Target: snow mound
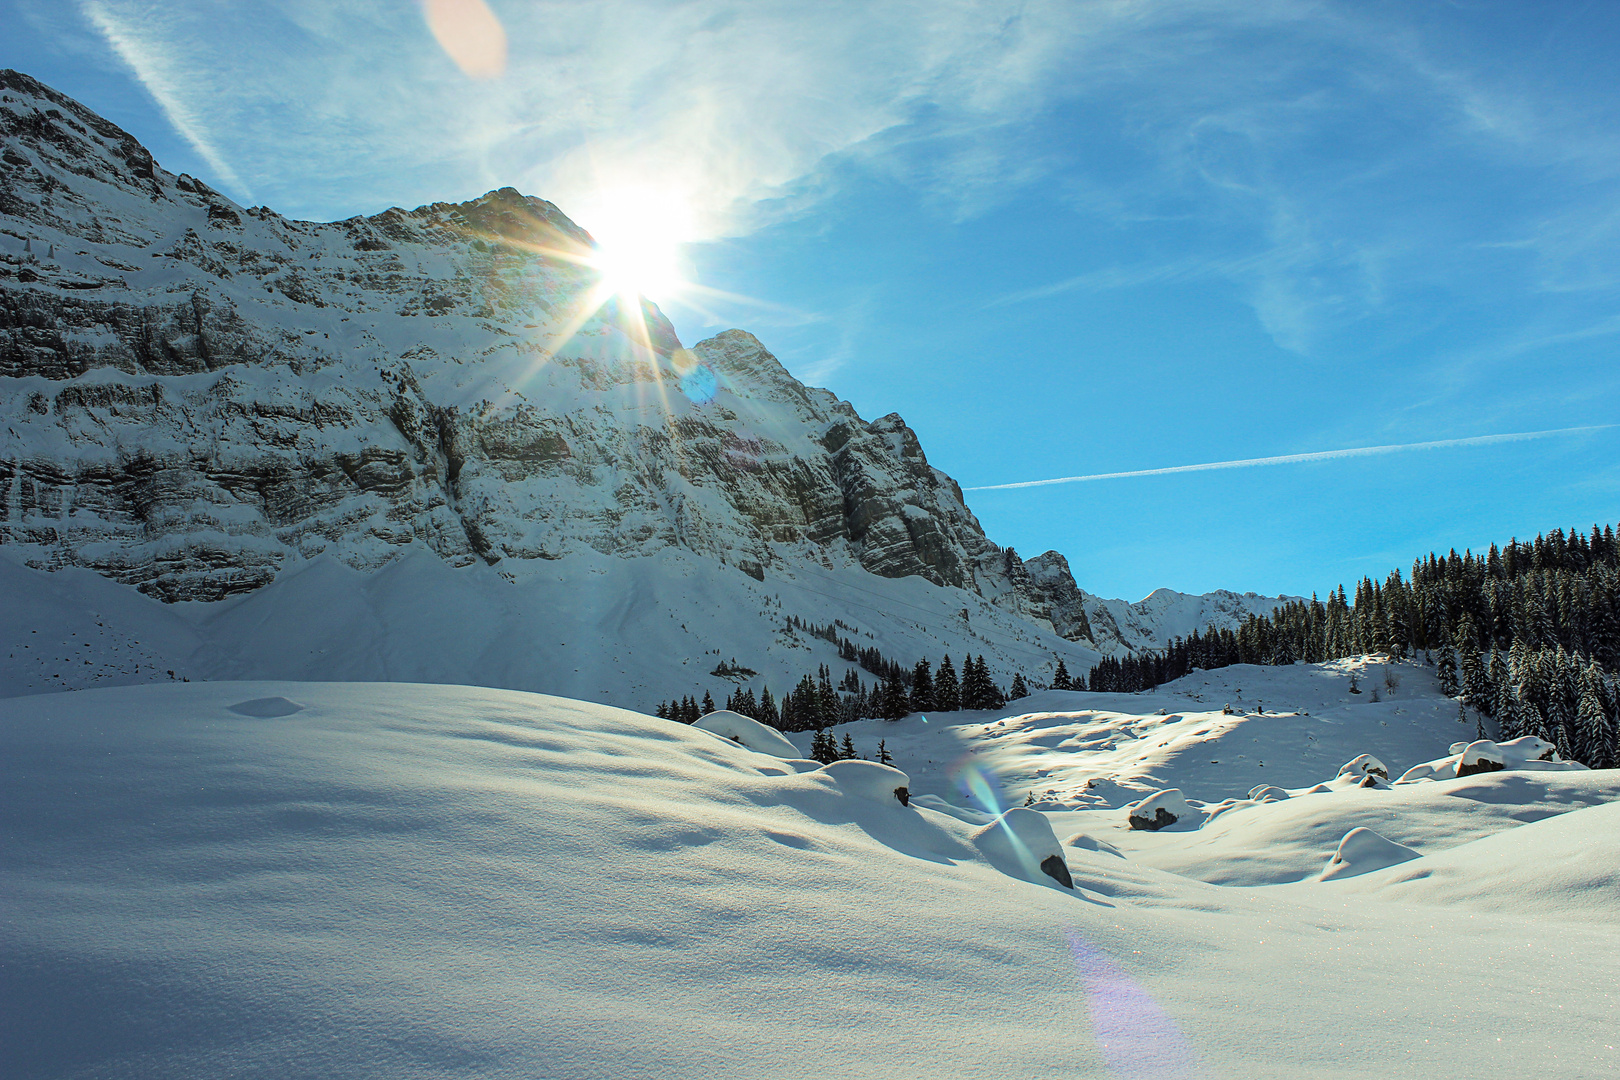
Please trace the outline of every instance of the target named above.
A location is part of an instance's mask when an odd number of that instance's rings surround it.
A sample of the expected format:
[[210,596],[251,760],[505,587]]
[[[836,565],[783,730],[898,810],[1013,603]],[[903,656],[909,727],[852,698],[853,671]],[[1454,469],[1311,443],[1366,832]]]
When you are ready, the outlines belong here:
[[775,728],[733,711],[719,710],[702,716],[693,727],[731,740],[757,752],[787,760],[799,759],[802,755],[792,743]]
[[1352,877],[1389,867],[1421,857],[1419,852],[1390,840],[1366,827],[1357,827],[1346,834],[1320,876],[1321,881]]
[[848,795],[880,802],[896,800],[903,806],[910,804],[909,777],[899,769],[865,760],[852,759],[830,762],[820,770],[835,781],[842,792]]
[[275,696],[244,701],[228,706],[229,711],[245,716],[256,718],[277,718],[293,715],[303,710],[304,706],[283,697]]
[[973,834],[972,842],[993,866],[1012,876],[1039,883],[1043,874],[1067,888],[1073,888],[1073,882],[1059,843],[1045,814],[1023,807],[1013,807]]
[[1620,802],[1608,802],[1521,825],[1426,857],[1421,862],[1359,879],[1352,887],[1392,901],[1464,907],[1525,918],[1581,919],[1611,925],[1620,920]]
[[1372,775],[1388,781],[1389,775],[1388,767],[1381,761],[1372,755],[1363,753],[1359,755],[1342,766],[1337,774],[1339,779],[1350,777],[1358,780],[1363,776]]
[[1104,853],[1120,858],[1126,858],[1122,851],[1112,844],[1094,837],[1087,833],[1081,832],[1069,837],[1065,844],[1073,848]]
[[1265,802],[1285,800],[1290,797],[1289,792],[1282,788],[1272,785],[1261,785],[1252,789],[1248,794],[1248,799],[1255,802]]
[[1152,794],[1129,807],[1127,817],[1132,830],[1156,831],[1181,821],[1190,820],[1193,811],[1179,789],[1168,789]]

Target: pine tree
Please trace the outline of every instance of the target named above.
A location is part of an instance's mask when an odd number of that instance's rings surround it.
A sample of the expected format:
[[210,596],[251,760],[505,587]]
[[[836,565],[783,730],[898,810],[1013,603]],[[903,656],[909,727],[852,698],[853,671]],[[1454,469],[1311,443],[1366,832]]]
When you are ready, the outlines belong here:
[[1052,681],[1051,688],[1055,690],[1071,690],[1073,687],[1070,675],[1063,660],[1059,657]]
[[847,760],[854,759],[858,756],[850,734],[846,732],[843,737],[842,744],[840,750],[840,758]]
[[817,729],[813,737],[810,755],[812,759],[824,765],[829,764],[840,759],[839,750],[833,736],[825,729]]
[[756,717],[760,722],[774,726],[778,724],[780,719],[776,703],[767,685],[761,692],[759,713]]
[[1519,708],[1519,700],[1509,684],[1504,684],[1498,695],[1495,712],[1495,716],[1500,732],[1501,741],[1509,741],[1525,734]]
[[986,691],[983,683],[988,680],[981,676],[979,666],[971,654],[964,659],[961,689],[961,703],[964,710],[977,710],[990,707],[985,703]]
[[1024,681],[1021,673],[1015,673],[1011,688],[1009,695],[1009,700],[1018,700],[1028,696],[1029,691]]
[[1530,701],[1521,701],[1517,709],[1521,730],[1526,734],[1532,735],[1551,745],[1556,745],[1551,731],[1542,713],[1535,703]]
[[934,711],[935,705],[934,688],[930,662],[926,658],[918,661],[914,669],[910,697],[910,710],[921,713]]
[[1583,677],[1577,713],[1577,737],[1575,749],[1577,759],[1593,768],[1610,768],[1614,766],[1608,755],[1608,734],[1609,720],[1602,697],[1602,677],[1595,665],[1588,668]]
[[950,657],[946,654],[940,665],[934,683],[935,712],[954,712],[962,707],[957,675]]
[[982,699],[984,703],[980,708],[993,709],[998,709],[1004,706],[1007,700],[1005,695],[991,677],[982,654],[976,658],[977,673],[982,686]]
[[715,704],[711,695],[708,691],[705,691],[702,703],[702,714],[704,715],[716,711]]
[[885,740],[880,739],[876,761],[880,764],[887,765],[891,765],[893,761],[893,757],[886,749],[886,745]]
[[661,700],[657,708],[656,717],[663,719],[670,719],[669,711],[669,707],[667,703]]
[[1452,644],[1448,641],[1443,644],[1440,650],[1437,670],[1440,692],[1447,697],[1458,697],[1460,690],[1457,675],[1457,666],[1456,655]]
[[1475,702],[1475,707],[1489,715],[1494,715],[1496,707],[1500,700],[1505,687],[1510,689],[1511,678],[1501,651],[1492,650],[1487,678],[1490,695],[1488,702]]
[[908,695],[905,687],[897,675],[892,674],[882,683],[880,712],[884,719],[899,720],[907,714],[909,707]]

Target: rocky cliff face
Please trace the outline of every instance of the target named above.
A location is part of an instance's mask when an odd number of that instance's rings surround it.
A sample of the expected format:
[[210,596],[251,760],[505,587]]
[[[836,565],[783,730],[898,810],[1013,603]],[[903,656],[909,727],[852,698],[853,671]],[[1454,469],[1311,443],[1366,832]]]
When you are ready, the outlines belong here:
[[261,588],[288,562],[326,554],[360,570],[376,569],[417,544],[454,566],[489,564],[516,577],[575,551],[637,558],[674,546],[718,559],[759,580],[783,566],[857,566],[888,579],[912,576],[963,589],[1073,641],[1088,633],[1065,562],[1053,552],[1028,565],[987,539],[952,479],[930,466],[915,435],[896,414],[867,423],[833,394],[798,384],[753,336],[732,330],[685,350],[655,306],[604,295],[589,264],[592,240],[552,205],[506,188],[465,204],[439,204],[332,223],[292,222],[264,208],[242,208],[196,179],[163,171],[133,137],[62,95],[15,71],[0,75],[0,545],[34,568],[86,567],[166,601],[213,600]]

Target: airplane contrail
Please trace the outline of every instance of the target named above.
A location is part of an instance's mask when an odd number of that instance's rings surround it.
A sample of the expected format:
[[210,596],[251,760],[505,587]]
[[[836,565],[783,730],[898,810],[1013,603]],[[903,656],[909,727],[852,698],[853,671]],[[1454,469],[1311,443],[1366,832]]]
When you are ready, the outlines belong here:
[[1332,460],[1344,458],[1387,454],[1401,451],[1450,448],[1528,440],[1609,429],[1620,425],[1606,424],[1540,431],[1492,435],[1404,444],[1385,445],[1158,468],[969,487],[964,491],[1005,490],[1071,483],[1177,474],[1183,473]]

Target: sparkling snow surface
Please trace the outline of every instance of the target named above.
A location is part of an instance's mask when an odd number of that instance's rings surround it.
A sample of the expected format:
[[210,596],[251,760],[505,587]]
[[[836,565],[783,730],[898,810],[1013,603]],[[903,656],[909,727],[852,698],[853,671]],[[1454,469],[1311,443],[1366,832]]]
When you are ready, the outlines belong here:
[[[1620,942],[1620,772],[1519,770],[1367,788],[1333,778],[1344,761],[1370,752],[1398,773],[1472,739],[1415,666],[1383,703],[1344,698],[1344,664],[1198,673],[1154,695],[1039,694],[1032,715],[966,714],[847,726],[866,754],[881,736],[903,774],[868,766],[883,784],[752,751],[722,736],[604,706],[511,691],[411,684],[201,683],[98,689],[1,701],[0,1076],[444,1077],[1080,1076],[1084,1077],[1595,1076],[1617,1069],[1614,958]],[[1009,830],[1039,849],[1050,843],[1029,819],[1049,822],[1076,888],[1024,868],[982,826],[1032,792],[1042,798]],[[1363,826],[1421,857],[1342,880],[1318,880],[1344,835]],[[1183,790],[1203,828],[1144,833],[1127,827],[1124,806],[1168,786]],[[1310,716],[1218,712],[1256,697],[1309,709]],[[887,790],[909,777],[913,800],[904,807]]]

